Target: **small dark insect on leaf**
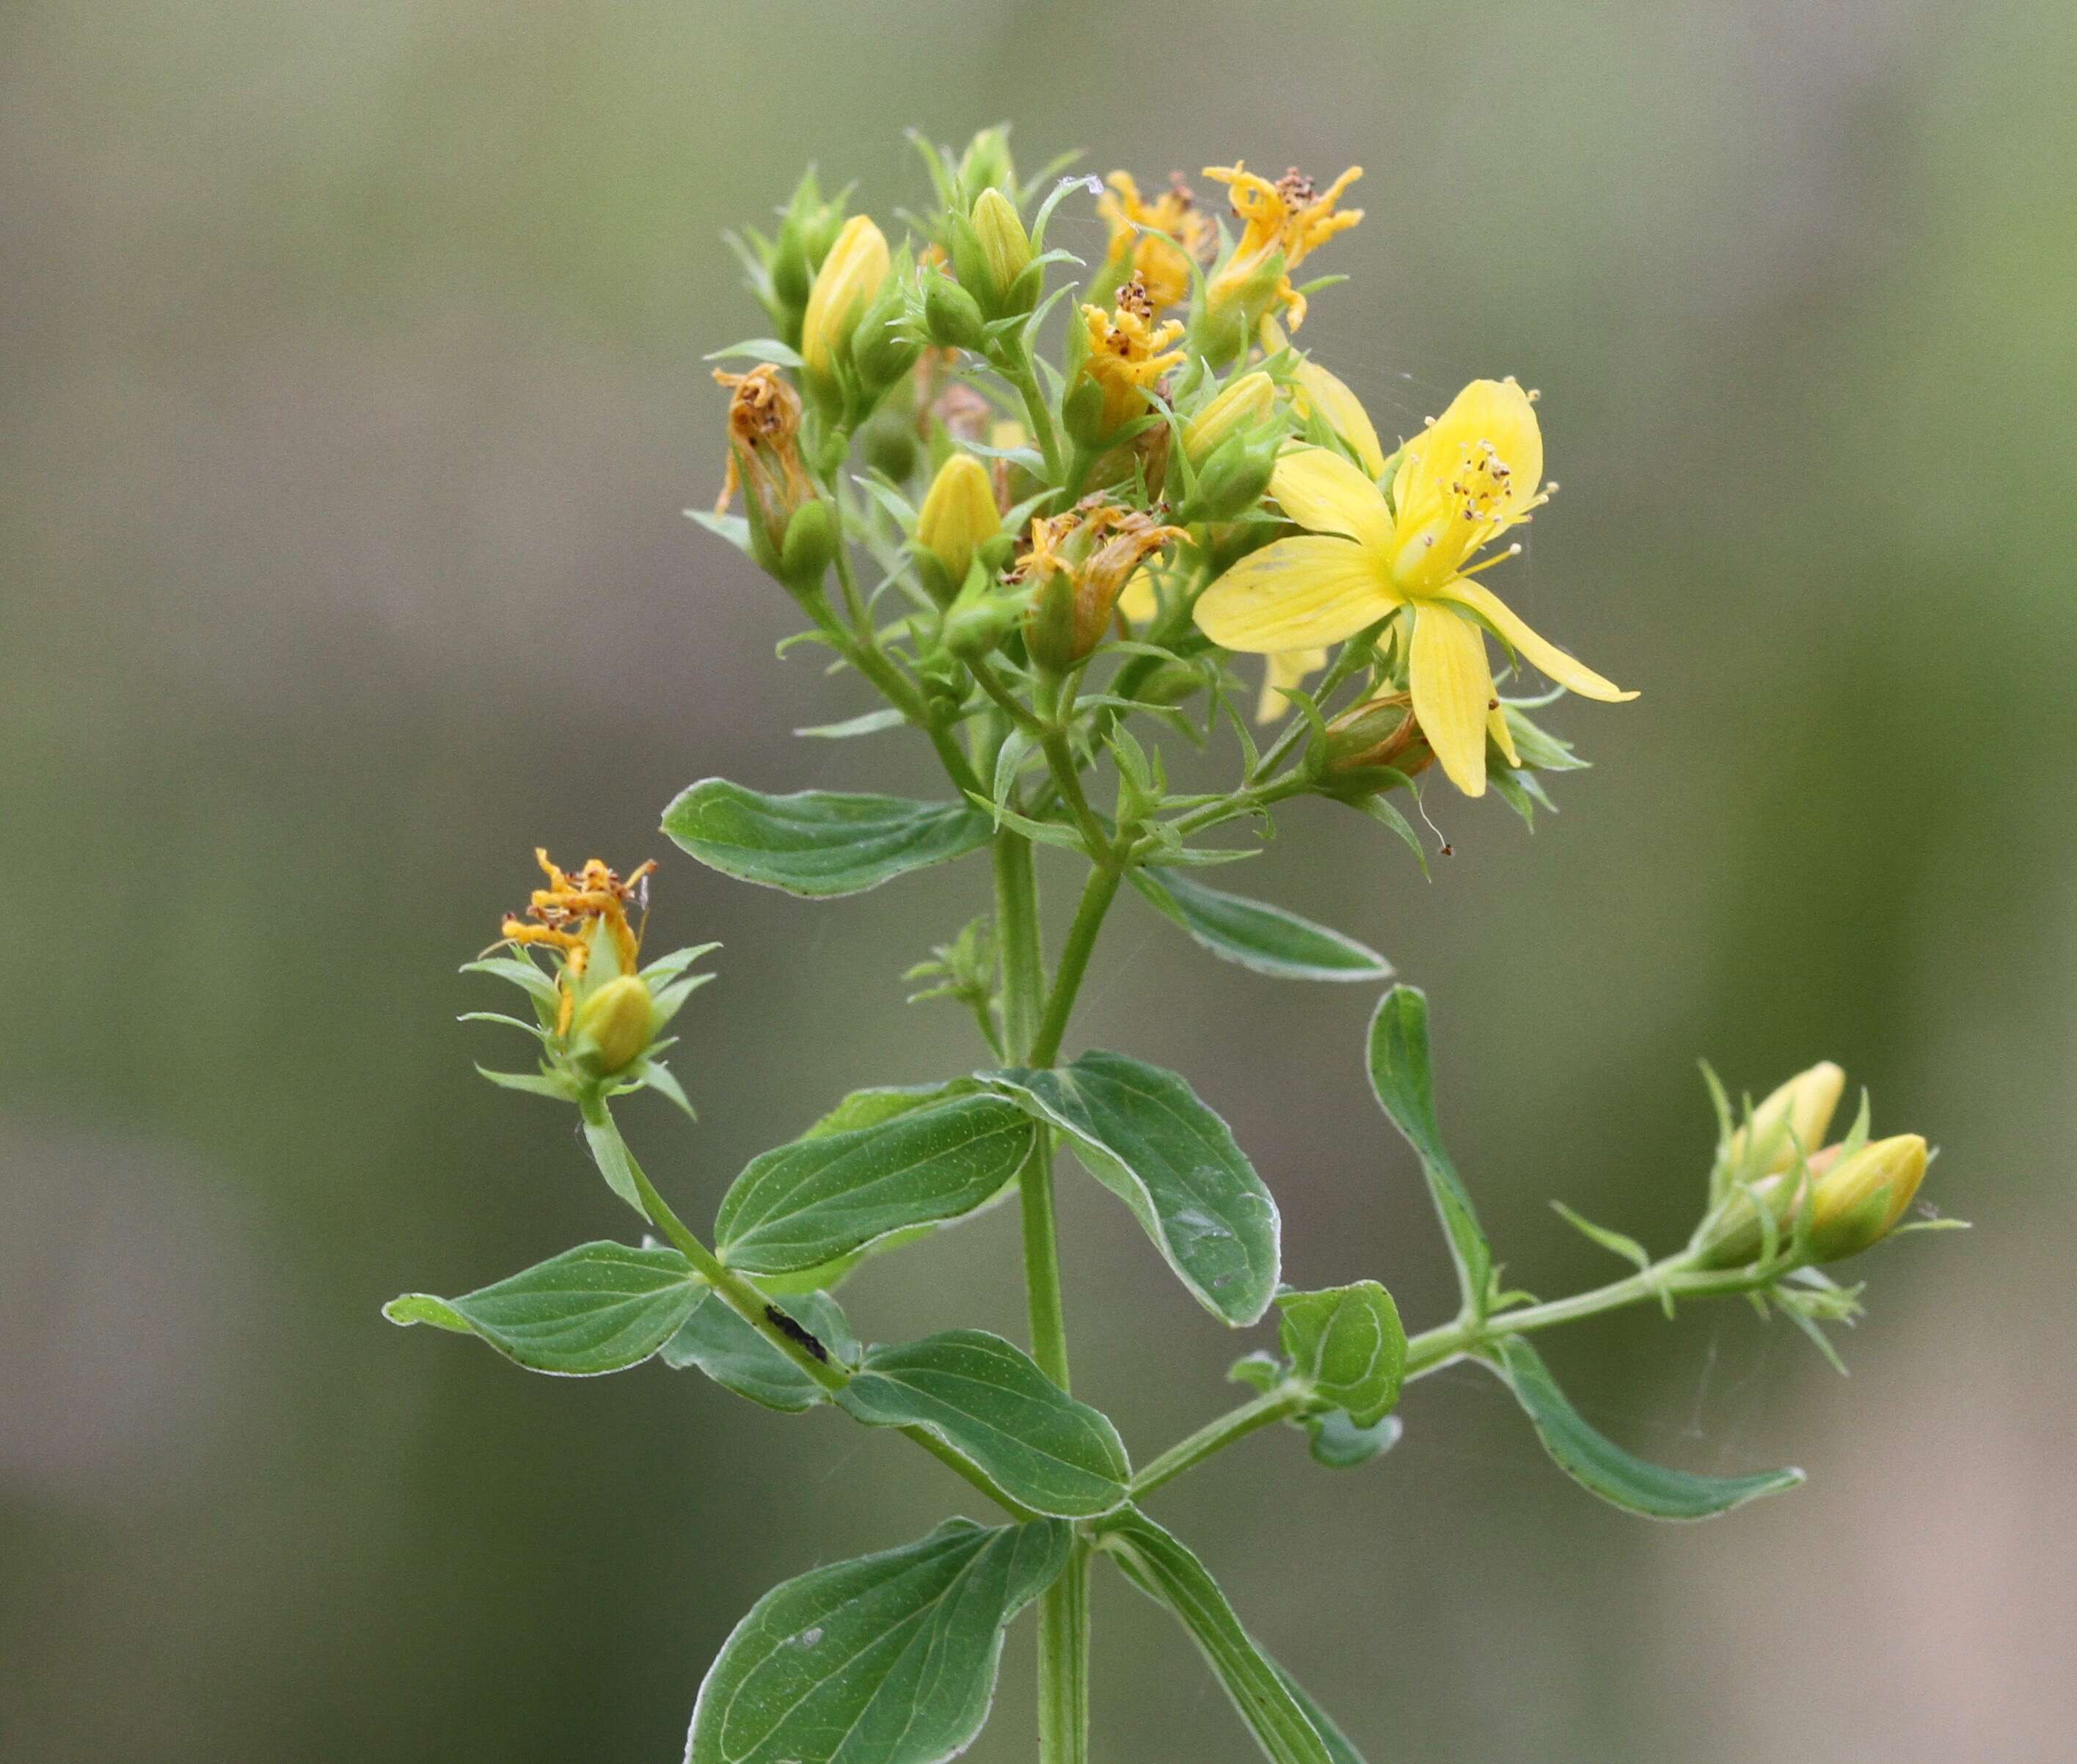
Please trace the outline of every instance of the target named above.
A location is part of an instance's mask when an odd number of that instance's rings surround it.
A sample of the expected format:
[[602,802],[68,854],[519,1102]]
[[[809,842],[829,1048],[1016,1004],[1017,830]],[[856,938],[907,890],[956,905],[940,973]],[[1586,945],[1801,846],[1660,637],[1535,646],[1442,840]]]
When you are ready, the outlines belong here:
[[768,1302],[764,1308],[767,1319],[785,1335],[823,1363],[828,1363],[830,1356],[824,1345],[810,1332],[776,1304]]

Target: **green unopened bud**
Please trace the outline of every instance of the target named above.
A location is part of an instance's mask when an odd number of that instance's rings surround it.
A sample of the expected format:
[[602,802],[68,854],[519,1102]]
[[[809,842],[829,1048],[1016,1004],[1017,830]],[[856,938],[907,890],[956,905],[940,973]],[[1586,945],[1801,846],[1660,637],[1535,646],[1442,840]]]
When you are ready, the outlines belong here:
[[958,189],[963,205],[969,209],[985,190],[993,189],[1014,194],[1017,185],[1006,127],[998,126],[980,130],[972,138],[962,156],[956,176]]
[[801,339],[801,325],[816,270],[828,254],[842,222],[841,207],[822,199],[814,172],[811,168],[796,186],[765,262],[771,284],[771,302],[784,339],[797,348]]
[[652,1034],[653,1006],[649,988],[638,976],[624,975],[601,984],[579,1005],[572,1026],[570,1043],[572,1059],[596,1077],[612,1076],[633,1063],[648,1046]]
[[[1734,1174],[1747,1176],[1775,1173],[1790,1169],[1800,1151],[1807,1155],[1822,1144],[1844,1089],[1845,1073],[1836,1063],[1822,1061],[1784,1083],[1754,1109],[1750,1127],[1742,1125],[1731,1135],[1726,1166]],[[1757,1160],[1757,1168],[1746,1169],[1748,1160]]]
[[1014,204],[1000,189],[991,187],[982,191],[968,219],[977,256],[969,252],[967,263],[959,265],[962,281],[969,284],[984,312],[992,318],[1030,310],[1034,303],[1035,285],[1020,285],[1034,256],[1030,242]]
[[942,605],[949,601],[964,582],[980,548],[999,535],[1001,524],[990,475],[978,458],[960,451],[949,456],[933,481],[919,514],[914,539],[925,555],[920,560],[926,585]]
[[1277,396],[1276,385],[1267,373],[1256,370],[1240,377],[1223,389],[1186,423],[1183,435],[1184,450],[1193,466],[1202,466],[1226,440],[1242,431],[1259,427],[1275,414]]
[[1813,1198],[1810,1246],[1814,1260],[1827,1263],[1854,1255],[1878,1242],[1897,1225],[1918,1191],[1929,1164],[1927,1142],[1917,1134],[1904,1134],[1867,1144],[1818,1178]]
[[775,571],[785,585],[798,593],[806,593],[818,587],[835,554],[838,532],[830,505],[819,499],[803,505],[793,516],[786,526]]
[[862,310],[851,340],[851,354],[862,394],[869,407],[908,375],[921,354],[922,343],[913,325],[911,309],[913,268],[905,252]]
[[941,631],[941,640],[946,650],[964,659],[980,658],[993,651],[1025,616],[1026,603],[1024,597],[1007,595],[983,589],[980,576],[970,577],[968,589],[946,614]]
[[985,346],[984,318],[973,295],[942,271],[928,271],[923,281],[922,306],[925,327],[933,343],[977,352]]
[[1281,439],[1276,431],[1264,426],[1250,434],[1234,434],[1227,438],[1200,464],[1192,490],[1176,510],[1176,518],[1185,524],[1229,522],[1255,507],[1263,499],[1276,465]]
[[901,410],[891,401],[859,431],[858,442],[867,467],[897,485],[905,483],[916,472],[921,451],[913,410]]

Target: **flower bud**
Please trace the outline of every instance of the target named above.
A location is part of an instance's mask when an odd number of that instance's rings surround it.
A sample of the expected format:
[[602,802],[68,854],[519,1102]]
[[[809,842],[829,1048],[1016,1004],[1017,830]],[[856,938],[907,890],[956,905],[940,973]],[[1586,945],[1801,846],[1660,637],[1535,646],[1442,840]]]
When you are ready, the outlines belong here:
[[1191,524],[1231,522],[1252,509],[1263,499],[1275,468],[1281,439],[1274,429],[1264,426],[1251,434],[1234,434],[1222,443],[1199,467],[1193,490],[1176,512],[1178,521]]
[[982,656],[993,651],[1027,614],[1023,597],[1005,595],[980,586],[973,592],[964,593],[946,614],[939,638],[945,649],[962,659]]
[[801,353],[809,373],[823,379],[834,375],[838,358],[847,350],[860,316],[888,278],[892,260],[885,238],[870,217],[860,214],[845,223],[815,276],[802,319]]
[[977,131],[964,152],[956,174],[958,193],[964,206],[970,209],[984,191],[991,189],[1014,193],[1017,186],[1006,127],[997,126]]
[[1000,189],[992,187],[983,190],[973,205],[970,218],[971,233],[979,256],[968,253],[968,262],[961,265],[961,281],[972,283],[973,292],[983,310],[994,318],[1031,308],[1036,288],[1020,288],[1018,283],[1033,260],[1032,244],[1013,203]]
[[1001,524],[988,468],[972,454],[956,451],[949,456],[933,481],[920,511],[914,537],[924,555],[920,559],[926,585],[941,605],[948,602],[964,582],[980,548],[997,535]]
[[770,306],[785,341],[797,347],[801,343],[802,320],[817,268],[827,255],[842,223],[840,206],[822,198],[815,173],[810,168],[796,188],[764,262],[770,282]]
[[835,556],[838,542],[837,527],[829,504],[818,499],[801,505],[788,524],[781,545],[776,572],[785,585],[797,593],[808,593],[818,588]]
[[651,1041],[654,1009],[647,984],[635,975],[623,975],[601,984],[585,998],[576,1010],[570,1042],[572,1058],[595,1075],[607,1078],[625,1069],[640,1056]]
[[[1843,1092],[1846,1075],[1838,1064],[1822,1061],[1783,1084],[1754,1109],[1750,1127],[1742,1125],[1731,1135],[1726,1167],[1742,1175],[1774,1174],[1790,1169],[1800,1151],[1806,1155],[1821,1145]],[[1747,1171],[1743,1167],[1750,1157],[1760,1160],[1757,1170]]]
[[1268,375],[1257,369],[1241,377],[1226,387],[1187,422],[1183,433],[1184,450],[1193,466],[1202,466],[1229,438],[1263,424],[1275,412],[1277,389]]
[[922,296],[924,325],[931,341],[939,346],[979,352],[985,345],[984,318],[973,295],[942,271],[933,269],[925,274]]
[[1417,775],[1433,763],[1434,753],[1413,713],[1409,695],[1395,694],[1373,700],[1338,717],[1328,729],[1324,772],[1330,789],[1356,788],[1363,794],[1375,794],[1376,780],[1371,778],[1371,789],[1362,789],[1367,773],[1374,774],[1377,768],[1389,768],[1409,778]]
[[1906,1134],[1868,1144],[1818,1178],[1813,1198],[1810,1245],[1813,1259],[1823,1263],[1845,1259],[1873,1246],[1895,1228],[1916,1195],[1928,1167],[1928,1148],[1922,1136]]
[[852,335],[850,351],[864,405],[868,409],[908,374],[922,353],[922,342],[914,331],[911,315],[909,288],[913,282],[909,258],[905,251],[897,267],[883,279],[876,293],[863,307]]

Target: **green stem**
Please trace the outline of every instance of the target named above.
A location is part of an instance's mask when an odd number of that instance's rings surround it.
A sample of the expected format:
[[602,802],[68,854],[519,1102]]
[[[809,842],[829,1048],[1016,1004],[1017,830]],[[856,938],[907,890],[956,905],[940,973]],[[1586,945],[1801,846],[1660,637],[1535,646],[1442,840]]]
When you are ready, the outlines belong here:
[[1056,1059],[1084,975],[1106,914],[1118,892],[1123,871],[1115,863],[1093,867],[1056,967],[1051,993],[1031,1047],[1029,1064],[1050,1067]]
[[[916,689],[873,643],[848,630],[831,613],[820,592],[800,597],[801,604],[819,630],[841,655],[864,678],[872,684],[913,725],[922,730],[931,742],[947,772],[962,793],[985,797],[980,781],[951,730],[934,716]],[[840,578],[848,576],[848,562],[839,546]]]
[[[1088,1626],[1085,1546],[1079,1541],[1071,1565],[1042,1597],[1038,1625],[1040,1764],[1086,1764]],[[1029,1059],[1038,1054],[1043,976],[1034,869],[1030,842],[1006,827],[996,834],[993,850],[998,942],[1002,967],[1004,1038],[1014,1058]],[[1018,1179],[1031,1348],[1035,1363],[1063,1391],[1069,1388],[1070,1377],[1051,1167],[1051,1134],[1042,1125]]]
[[1064,482],[1065,472],[1055,429],[1034,366],[1020,337],[1014,346],[1001,348],[995,365],[1007,381],[1018,392],[1044,461],[1048,479],[1056,486]]
[[1039,1752],[1042,1764],[1087,1764],[1088,1727],[1088,1590],[1089,1540],[1078,1536],[1066,1568],[1041,1602],[1038,1629],[1038,1652],[1040,1674]]
[[[1698,1267],[1687,1251],[1618,1281],[1563,1299],[1503,1312],[1479,1322],[1462,1321],[1426,1331],[1409,1339],[1403,1377],[1408,1383],[1467,1356],[1480,1354],[1505,1335],[1530,1333],[1650,1300],[1699,1299],[1738,1295],[1762,1289],[1780,1277],[1783,1262],[1723,1271]],[[1133,1480],[1131,1493],[1136,1500],[1258,1429],[1302,1409],[1305,1391],[1281,1385],[1205,1425],[1144,1467]]]
[[1304,1392],[1280,1386],[1221,1417],[1175,1445],[1141,1469],[1133,1480],[1130,1491],[1133,1500],[1140,1500],[1218,1451],[1257,1429],[1297,1414],[1304,1403]]

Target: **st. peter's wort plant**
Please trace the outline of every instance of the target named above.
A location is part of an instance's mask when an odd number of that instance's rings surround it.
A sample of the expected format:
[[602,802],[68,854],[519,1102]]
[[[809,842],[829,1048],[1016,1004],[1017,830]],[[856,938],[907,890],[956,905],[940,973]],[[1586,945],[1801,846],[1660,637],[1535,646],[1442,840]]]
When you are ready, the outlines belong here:
[[[993,1510],[779,1585],[745,1614],[707,1671],[690,1720],[689,1764],[933,1764],[965,1749],[987,1717],[1006,1626],[1035,1601],[1043,1764],[1087,1759],[1090,1574],[1104,1560],[1182,1624],[1276,1764],[1353,1764],[1355,1747],[1248,1630],[1202,1560],[1148,1510],[1158,1490],[1251,1433],[1280,1421],[1304,1430],[1321,1465],[1360,1466],[1392,1444],[1404,1384],[1460,1361],[1485,1367],[1517,1398],[1553,1462],[1595,1496],[1651,1518],[1695,1521],[1796,1485],[1795,1470],[1701,1477],[1646,1463],[1597,1433],[1567,1400],[1531,1342],[1541,1330],[1618,1307],[1741,1296],[1814,1338],[1859,1308],[1827,1268],[1901,1231],[1929,1159],[1917,1134],[1873,1138],[1865,1098],[1843,1138],[1829,1139],[1845,1075],[1821,1063],[1738,1108],[1709,1075],[1718,1130],[1697,1227],[1671,1255],[1559,1209],[1633,1270],[1602,1288],[1547,1302],[1508,1289],[1439,1125],[1424,993],[1392,984],[1369,1025],[1370,1085],[1423,1170],[1462,1288],[1456,1315],[1409,1338],[1391,1295],[1374,1279],[1317,1290],[1284,1283],[1276,1202],[1224,1122],[1181,1076],[1118,1050],[1070,1048],[1071,1015],[1109,911],[1127,887],[1199,946],[1263,976],[1382,985],[1393,970],[1355,938],[1203,880],[1293,798],[1328,797],[1423,847],[1396,801],[1436,782],[1534,814],[1553,776],[1584,763],[1537,719],[1563,693],[1612,704],[1632,697],[1528,626],[1485,576],[1550,495],[1534,395],[1511,378],[1475,380],[1415,435],[1387,443],[1349,387],[1295,342],[1324,280],[1292,277],[1362,214],[1342,205],[1351,184],[1213,167],[1232,224],[1183,184],[1018,176],[1001,129],[955,154],[918,142],[932,189],[901,243],[805,177],[770,232],[735,239],[769,334],[724,352],[730,464],[719,508],[697,518],[780,584],[834,663],[876,689],[884,705],[805,734],[830,739],[920,733],[949,780],[938,801],[697,781],[667,808],[663,830],[685,853],[732,878],[826,900],[986,851],[993,902],[905,977],[972,1014],[983,1043],[974,1067],[928,1086],[855,1090],[797,1138],[752,1159],[695,1232],[637,1161],[614,1105],[646,1089],[691,1112],[664,1055],[709,946],[643,959],[650,870],[556,865],[472,971],[517,987],[539,1064],[487,1077],[575,1108],[600,1175],[655,1237],[587,1243],[463,1297],[402,1296],[389,1317],[476,1335],[524,1367],[567,1375],[612,1373],[657,1357],[777,1410],[830,1407],[937,1458]],[[1135,1466],[1113,1420],[1072,1396],[1053,1188],[1061,1150],[1107,1191],[1213,1320],[1239,1329],[1276,1313],[1278,1345],[1234,1367],[1247,1400]],[[1028,1350],[977,1329],[881,1345],[856,1338],[835,1294],[855,1267],[1014,1198],[1022,1219]],[[1087,872],[1050,974],[1043,955],[1034,848],[1072,852]],[[1057,208],[1093,193],[1109,246],[1093,270],[1046,241]],[[1227,756],[1222,788],[1174,788],[1164,743]],[[1266,659],[1244,691],[1240,655]]]

